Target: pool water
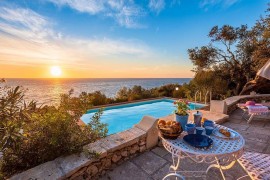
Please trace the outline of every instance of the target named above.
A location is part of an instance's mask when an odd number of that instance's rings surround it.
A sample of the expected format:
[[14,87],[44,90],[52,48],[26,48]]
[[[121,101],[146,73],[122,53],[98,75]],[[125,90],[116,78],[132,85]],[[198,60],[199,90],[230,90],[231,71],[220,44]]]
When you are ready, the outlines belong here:
[[[114,106],[105,108],[103,114],[100,119],[102,123],[108,124],[108,134],[112,134],[126,130],[133,127],[133,125],[137,124],[141,120],[143,116],[148,115],[157,118],[163,117],[173,113],[175,109],[174,104],[173,105],[174,100],[168,99],[163,99],[159,100],[154,100],[135,103],[131,103],[127,104]],[[89,111],[81,117],[82,121],[87,124],[90,120],[94,113],[98,111],[98,109],[89,110]],[[198,104],[190,103],[189,105],[191,110],[200,108],[206,105],[202,104]]]

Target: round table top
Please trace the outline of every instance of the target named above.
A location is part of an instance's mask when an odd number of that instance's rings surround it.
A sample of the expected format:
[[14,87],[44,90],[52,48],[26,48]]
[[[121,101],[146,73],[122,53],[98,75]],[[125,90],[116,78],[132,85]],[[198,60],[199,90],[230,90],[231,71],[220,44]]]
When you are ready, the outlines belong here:
[[245,143],[244,139],[240,134],[233,130],[229,128],[220,125],[216,125],[215,128],[222,128],[227,129],[234,132],[237,136],[233,139],[227,139],[215,136],[214,134],[210,135],[210,137],[213,141],[213,145],[210,147],[206,149],[200,148],[196,148],[190,145],[183,140],[183,137],[187,134],[186,132],[182,132],[182,134],[175,140],[166,139],[162,137],[162,141],[165,148],[171,153],[175,155],[179,155],[182,152],[195,155],[210,156],[216,156],[220,155],[233,154],[238,152],[243,151],[243,150]]

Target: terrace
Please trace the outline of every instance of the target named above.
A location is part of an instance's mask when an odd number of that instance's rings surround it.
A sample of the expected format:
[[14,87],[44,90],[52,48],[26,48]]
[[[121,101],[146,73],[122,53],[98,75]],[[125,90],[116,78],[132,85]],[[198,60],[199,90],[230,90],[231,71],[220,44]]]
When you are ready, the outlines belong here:
[[[156,129],[156,119],[151,117],[144,117],[143,120],[132,128],[122,132],[111,135],[94,143],[88,145],[87,148],[99,153],[99,157],[87,157],[83,152],[79,155],[73,155],[65,157],[61,157],[33,168],[20,174],[14,175],[11,179],[47,178],[52,179],[118,179],[128,179],[132,176],[132,179],[161,179],[169,172],[169,168],[172,163],[171,154],[164,149],[158,137],[158,133]],[[242,117],[242,110],[236,107],[237,104],[251,99],[260,102],[270,101],[270,95],[252,95],[248,96],[240,96],[231,98],[221,102],[212,102],[214,106],[209,111],[201,110],[207,118],[215,120],[216,122],[232,129],[241,134],[245,140],[245,144],[244,148],[245,152],[270,154],[270,116],[257,116],[248,124]],[[197,170],[204,171],[207,169],[207,165],[203,163],[199,164],[194,163],[190,159],[186,158],[181,161],[180,170],[184,171]],[[237,162],[231,169],[224,171],[225,179],[236,179],[245,175],[245,171]],[[222,179],[219,169],[211,169],[207,174],[206,179]],[[162,118],[165,119],[172,119],[171,115]],[[224,102],[229,105],[222,109]],[[226,110],[229,115],[224,114]],[[247,177],[243,179],[251,179]]]
[[[125,179],[128,177],[137,177],[134,179],[162,179],[168,172],[170,166],[172,162],[171,154],[166,151],[162,146],[160,146],[146,152],[129,160],[118,166],[108,171],[103,175],[101,179]],[[231,114],[228,121],[222,124],[235,130],[243,136],[245,140],[245,150],[248,151],[269,154],[270,156],[270,117],[267,119],[255,118],[249,125],[242,117],[242,112],[239,108]],[[231,169],[225,172],[226,179],[236,179],[240,177],[245,175],[245,172],[239,164],[238,164]],[[207,166],[204,164],[196,164],[189,159],[185,159],[181,162],[182,164],[182,170],[189,170],[193,169],[202,170],[206,170]],[[213,169],[207,174],[207,179],[220,179],[222,178],[218,169]]]

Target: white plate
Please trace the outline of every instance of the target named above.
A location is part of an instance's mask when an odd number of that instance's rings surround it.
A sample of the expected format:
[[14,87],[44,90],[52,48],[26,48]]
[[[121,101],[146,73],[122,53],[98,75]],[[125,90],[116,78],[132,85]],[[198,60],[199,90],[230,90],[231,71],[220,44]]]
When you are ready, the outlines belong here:
[[219,128],[215,128],[213,131],[213,134],[218,137],[226,139],[235,139],[239,137],[239,134],[236,132],[230,129],[226,128],[221,128],[224,129],[225,129],[231,133],[231,135],[232,136],[228,137],[219,132]]

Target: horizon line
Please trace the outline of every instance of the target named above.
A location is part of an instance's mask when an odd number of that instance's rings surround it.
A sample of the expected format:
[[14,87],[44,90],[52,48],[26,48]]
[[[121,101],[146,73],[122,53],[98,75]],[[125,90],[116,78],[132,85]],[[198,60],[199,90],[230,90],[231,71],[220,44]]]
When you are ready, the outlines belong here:
[[45,78],[35,78],[37,77],[31,78],[24,78],[16,77],[13,77],[9,78],[0,78],[3,79],[191,79],[195,77],[137,77],[139,78],[134,77],[130,78],[120,77],[113,78],[115,77],[103,77],[101,78],[97,77],[93,78],[89,77],[90,78],[86,77],[80,78],[73,77],[75,78],[70,77],[66,78],[49,78],[51,77]]

